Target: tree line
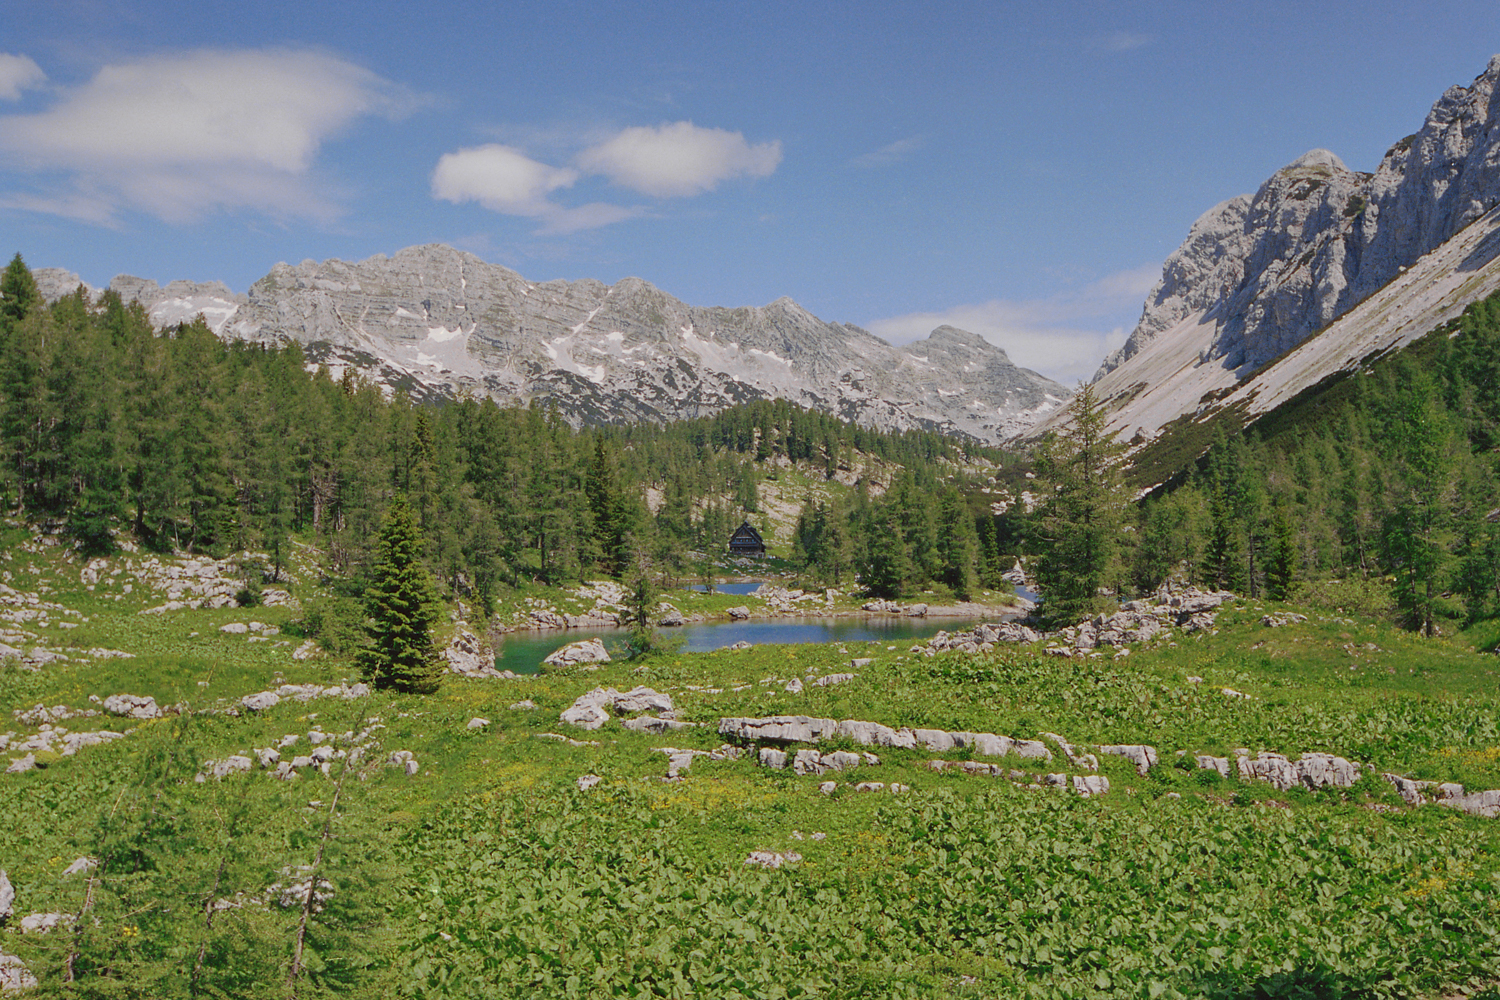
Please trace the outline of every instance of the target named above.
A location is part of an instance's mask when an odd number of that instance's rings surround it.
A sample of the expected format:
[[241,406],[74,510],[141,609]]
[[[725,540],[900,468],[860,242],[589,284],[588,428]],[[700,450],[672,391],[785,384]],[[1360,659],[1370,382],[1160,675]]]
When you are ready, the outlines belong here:
[[1331,580],[1354,581],[1385,589],[1396,616],[1405,626],[1428,634],[1500,615],[1500,295],[1471,304],[1459,318],[1405,349],[1269,415],[1240,433],[1218,427],[1206,455],[1176,481],[1131,505],[1121,475],[1120,449],[1102,434],[1103,420],[1087,386],[1073,401],[1074,420],[1064,434],[1043,444],[1037,459],[1041,504],[1027,520],[1027,548],[1041,555],[1038,573],[1056,622],[1101,610],[1124,593],[1150,593],[1168,579],[1283,600],[1304,586]]
[[464,398],[424,407],[346,371],[339,378],[310,362],[301,347],[221,340],[199,319],[158,332],[141,306],[107,290],[94,298],[83,287],[53,303],[45,302],[19,253],[0,276],[0,499],[21,516],[72,536],[87,552],[108,552],[123,529],[150,547],[220,554],[247,550],[267,553],[266,575],[275,580],[285,569],[296,537],[314,540],[338,572],[357,577],[372,565],[387,506],[404,496],[423,540],[425,562],[447,592],[491,601],[499,588],[531,581],[559,584],[604,573],[619,576],[643,558],[668,577],[692,574],[695,553],[720,553],[740,519],[758,515],[758,483],[776,463],[794,462],[830,476],[876,458],[929,483],[970,458],[1000,459],[1000,452],[928,431],[877,432],[779,400],[757,400],[708,417],[671,424],[574,428],[547,406],[501,406],[489,399]]

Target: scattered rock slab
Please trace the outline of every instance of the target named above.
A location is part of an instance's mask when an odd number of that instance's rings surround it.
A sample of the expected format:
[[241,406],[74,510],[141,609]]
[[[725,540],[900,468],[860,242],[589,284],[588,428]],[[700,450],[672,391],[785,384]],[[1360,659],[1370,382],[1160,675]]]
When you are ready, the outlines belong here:
[[812,682],[814,686],[823,687],[845,683],[858,677],[853,673],[836,673],[823,676],[816,679]]
[[747,866],[754,866],[769,869],[778,869],[785,864],[799,862],[803,859],[798,852],[776,852],[760,850],[750,852],[744,863]]
[[122,693],[111,695],[104,700],[103,707],[106,712],[113,715],[145,720],[161,717],[162,711],[152,696],[140,696]]
[[560,721],[589,730],[600,729],[611,717],[611,713],[623,715],[656,710],[665,719],[672,719],[675,707],[670,696],[647,687],[639,686],[623,693],[613,688],[596,688],[578,697],[572,705],[561,713]]

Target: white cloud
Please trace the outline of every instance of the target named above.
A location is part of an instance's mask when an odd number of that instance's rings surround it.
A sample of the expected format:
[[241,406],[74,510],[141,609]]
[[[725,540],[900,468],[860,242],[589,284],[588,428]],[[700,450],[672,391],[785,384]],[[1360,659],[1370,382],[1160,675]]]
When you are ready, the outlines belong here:
[[472,201],[498,213],[540,219],[544,224],[541,233],[568,233],[608,225],[642,214],[643,209],[594,203],[574,208],[564,207],[548,199],[552,192],[572,186],[581,175],[575,169],[554,167],[530,158],[515,148],[498,144],[489,144],[445,154],[440,158],[432,177],[432,196],[457,204]]
[[493,211],[526,216],[544,215],[550,207],[546,197],[553,191],[573,185],[580,175],[575,170],[552,167],[529,158],[514,148],[497,144],[489,144],[442,155],[433,173],[432,188],[435,197],[455,203],[474,201]]
[[940,311],[910,314],[868,323],[870,331],[898,345],[925,337],[936,327],[946,324],[976,333],[1005,350],[1015,364],[1035,370],[1068,386],[1092,376],[1105,356],[1123,344],[1142,307],[1146,295],[1160,277],[1160,264],[1117,272],[1076,291],[1058,294],[1044,299],[1000,300],[956,306]]
[[783,157],[780,141],[749,145],[741,133],[715,128],[702,128],[684,121],[651,127],[629,127],[608,140],[582,151],[577,161],[583,170],[605,176],[617,185],[654,197],[679,197],[697,195],[714,189],[720,181],[739,176],[764,177],[773,173]]
[[599,139],[576,156],[574,167],[556,166],[534,159],[515,146],[493,143],[443,154],[432,175],[432,196],[455,203],[475,202],[498,213],[541,220],[540,234],[564,234],[605,226],[648,214],[645,208],[596,202],[571,208],[553,200],[553,193],[570,188],[585,175],[602,175],[618,185],[658,198],[698,195],[712,189],[722,180],[737,176],[765,176],[774,171],[781,158],[780,142],[750,146],[741,133],[697,127],[687,121],[653,127],[631,127]]
[[18,100],[23,90],[36,86],[45,81],[46,75],[32,59],[24,55],[0,53],[0,100]]
[[907,158],[924,144],[921,137],[909,137],[889,144],[877,150],[860,155],[851,161],[851,165],[863,168],[877,167],[899,162]]
[[[63,93],[51,109],[35,114],[0,117],[0,156],[21,169],[63,173],[71,189],[30,197],[39,205],[86,197],[115,211],[129,207],[172,221],[188,221],[210,210],[247,208],[277,215],[334,216],[338,210],[310,176],[321,145],[360,118],[373,115],[397,117],[416,105],[410,93],[362,68],[318,50],[200,50],[105,66],[88,83]],[[12,204],[29,196],[12,194]]]

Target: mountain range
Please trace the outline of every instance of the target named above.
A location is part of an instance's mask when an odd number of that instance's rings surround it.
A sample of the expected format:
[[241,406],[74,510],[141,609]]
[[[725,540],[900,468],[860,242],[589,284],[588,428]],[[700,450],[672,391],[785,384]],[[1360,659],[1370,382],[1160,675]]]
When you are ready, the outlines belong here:
[[[609,285],[593,280],[532,282],[515,272],[448,246],[427,244],[353,263],[336,260],[276,266],[241,296],[219,283],[173,282],[163,287],[147,279],[119,276],[109,286],[128,301],[139,301],[159,327],[203,317],[224,338],[302,344],[312,364],[325,364],[337,375],[350,368],[383,385],[422,399],[472,393],[506,402],[543,400],[574,424],[659,421],[705,416],[753,399],[783,398],[880,430],[931,429],[994,444],[1014,436],[1069,398],[1072,390],[1011,362],[1003,350],[972,333],[941,325],[928,338],[896,347],[855,326],[822,321],[786,297],[759,308],[691,307],[637,277]],[[78,277],[55,268],[35,272],[44,294],[55,298],[76,288]]]

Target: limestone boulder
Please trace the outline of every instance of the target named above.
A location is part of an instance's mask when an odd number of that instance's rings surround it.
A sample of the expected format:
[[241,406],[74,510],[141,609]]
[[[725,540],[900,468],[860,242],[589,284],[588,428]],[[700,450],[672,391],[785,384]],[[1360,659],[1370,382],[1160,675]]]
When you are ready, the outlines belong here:
[[109,696],[103,702],[103,709],[110,714],[118,716],[146,720],[160,717],[162,711],[152,696],[140,696],[122,693]]
[[580,664],[601,663],[610,662],[611,658],[600,639],[588,639],[568,644],[549,655],[542,661],[547,666],[570,666]]

